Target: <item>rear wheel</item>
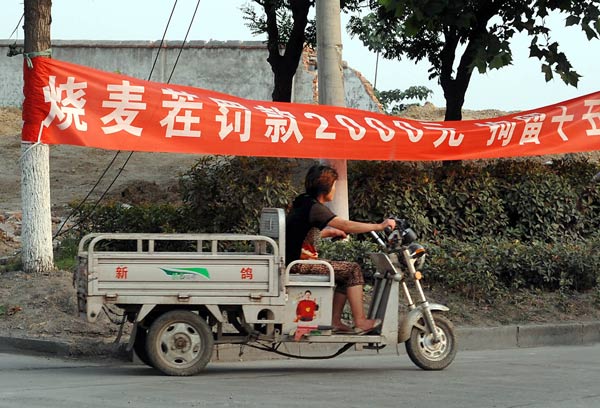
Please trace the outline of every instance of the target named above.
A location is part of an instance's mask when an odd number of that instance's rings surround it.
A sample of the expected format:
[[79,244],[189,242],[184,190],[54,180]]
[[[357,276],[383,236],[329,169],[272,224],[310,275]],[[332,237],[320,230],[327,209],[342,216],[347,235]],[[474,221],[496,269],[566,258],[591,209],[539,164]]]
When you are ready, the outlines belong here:
[[189,311],[175,310],[166,313],[157,318],[150,327],[146,342],[146,347],[149,359],[153,367],[168,375],[179,376],[195,375],[203,369],[211,358],[214,341],[211,329],[205,320],[195,313]]
[[147,329],[138,326],[136,330],[136,334],[133,345],[133,349],[140,361],[149,366],[153,366],[151,362],[148,355],[146,346],[147,336]]
[[411,360],[419,367],[425,370],[442,370],[452,363],[455,357],[457,351],[457,347],[453,325],[444,315],[433,313],[439,341],[435,341],[432,333],[428,330],[423,317],[420,318],[415,326],[413,326],[410,338],[405,343],[407,352]]

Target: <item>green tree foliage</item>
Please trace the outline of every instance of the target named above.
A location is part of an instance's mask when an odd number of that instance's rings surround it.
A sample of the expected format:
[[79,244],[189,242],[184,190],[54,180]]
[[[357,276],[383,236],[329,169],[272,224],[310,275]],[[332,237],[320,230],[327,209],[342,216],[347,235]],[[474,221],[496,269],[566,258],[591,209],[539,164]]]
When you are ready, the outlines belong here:
[[382,105],[384,112],[390,115],[398,115],[408,107],[412,103],[405,103],[402,101],[411,100],[426,100],[429,96],[433,94],[432,90],[423,86],[412,86],[405,90],[396,89],[384,91],[375,90],[376,96]]
[[576,86],[580,77],[559,47],[558,42],[553,39],[551,31],[545,24],[545,18],[551,13],[561,13],[566,17],[565,26],[578,26],[586,33],[588,40],[597,39],[600,32],[600,0],[569,1],[527,0],[500,1],[496,0],[468,1],[440,0],[379,0],[379,4],[369,1],[372,12],[361,18],[353,17],[349,25],[350,32],[358,36],[369,49],[380,52],[387,59],[409,59],[417,61],[426,59],[431,67],[429,71],[431,79],[437,78],[443,90],[446,101],[446,120],[461,120],[465,95],[474,69],[482,73],[488,70],[501,68],[512,63],[511,39],[517,33],[524,33],[531,36],[530,57],[539,58],[546,81],[551,80],[556,72],[566,84]]
[[[293,79],[303,51],[305,47],[315,48],[317,44],[316,27],[316,20],[307,18],[310,8],[314,6],[314,0],[253,0],[260,8],[259,10],[249,2],[241,8],[246,25],[251,29],[252,34],[257,35],[267,34],[267,41],[269,56],[267,60],[270,64],[274,75],[274,87],[272,95],[273,101],[291,102]],[[408,106],[401,101],[413,99],[424,100],[432,94],[431,90],[422,86],[413,86],[404,91],[398,89],[376,92],[379,99],[383,106],[386,113],[396,115]],[[340,0],[340,8],[346,12],[355,12],[367,6],[369,2],[358,0]]]

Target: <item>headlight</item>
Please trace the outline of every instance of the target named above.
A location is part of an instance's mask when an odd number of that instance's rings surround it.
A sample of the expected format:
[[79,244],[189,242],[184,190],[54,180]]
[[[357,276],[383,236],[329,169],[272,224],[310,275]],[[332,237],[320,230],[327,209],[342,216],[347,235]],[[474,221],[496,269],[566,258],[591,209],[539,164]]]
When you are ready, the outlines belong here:
[[408,250],[411,257],[414,261],[415,270],[421,269],[424,265],[426,252],[425,248],[421,245],[415,242],[413,242],[408,246]]
[[411,228],[407,228],[401,231],[397,229],[395,230],[387,237],[388,245],[390,248],[397,249],[402,245],[407,245],[413,243],[417,238],[416,234]]
[[410,228],[407,228],[402,231],[401,235],[402,239],[402,244],[404,244],[404,245],[413,243],[417,238],[417,236],[415,232]]

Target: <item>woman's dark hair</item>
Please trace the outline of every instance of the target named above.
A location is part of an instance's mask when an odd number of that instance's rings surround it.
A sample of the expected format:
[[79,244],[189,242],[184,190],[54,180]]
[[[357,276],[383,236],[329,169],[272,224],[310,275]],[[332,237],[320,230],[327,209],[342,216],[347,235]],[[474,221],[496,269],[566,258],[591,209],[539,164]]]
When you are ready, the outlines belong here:
[[338,173],[334,168],[324,165],[312,165],[308,171],[305,180],[305,189],[307,194],[315,198],[322,194],[326,194],[330,192],[334,183],[338,178]]

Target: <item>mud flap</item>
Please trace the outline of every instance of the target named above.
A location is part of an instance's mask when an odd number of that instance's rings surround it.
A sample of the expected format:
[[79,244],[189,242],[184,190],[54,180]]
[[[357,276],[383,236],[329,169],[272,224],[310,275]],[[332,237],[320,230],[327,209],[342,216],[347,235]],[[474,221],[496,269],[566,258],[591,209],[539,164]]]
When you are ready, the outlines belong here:
[[[398,331],[398,344],[406,342],[410,337],[412,328],[418,321],[423,315],[421,307],[417,307],[408,313],[407,316],[400,321]],[[443,305],[439,304],[430,304],[428,308],[432,311],[449,311],[449,308]]]

